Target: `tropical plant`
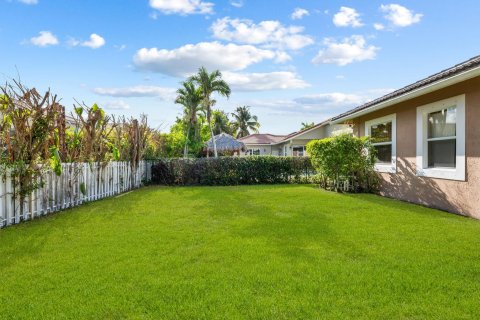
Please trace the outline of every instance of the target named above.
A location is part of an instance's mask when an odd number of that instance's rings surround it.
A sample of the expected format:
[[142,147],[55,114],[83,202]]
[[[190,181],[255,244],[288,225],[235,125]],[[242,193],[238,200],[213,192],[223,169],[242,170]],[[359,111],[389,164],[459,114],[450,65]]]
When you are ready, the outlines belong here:
[[208,72],[205,67],[201,67],[196,74],[190,77],[189,80],[199,85],[202,95],[202,105],[204,110],[206,114],[208,124],[210,129],[211,137],[213,141],[214,151],[214,156],[218,157],[217,149],[213,131],[212,120],[212,107],[216,101],[212,98],[212,94],[216,93],[222,96],[229,98],[231,90],[228,84],[222,79],[222,75],[220,71],[216,70],[211,73]]
[[311,128],[315,126],[315,123],[313,122],[302,122],[301,125],[301,127],[302,125],[301,130],[305,130]]
[[222,133],[226,133],[232,135],[232,127],[229,119],[227,114],[224,111],[220,110],[214,110],[213,113],[213,131],[214,135],[217,135]]
[[257,116],[251,115],[249,106],[243,106],[241,107],[237,107],[234,113],[232,113],[234,120],[232,123],[232,125],[236,134],[236,138],[244,137],[250,135],[250,130],[257,133],[260,126]]
[[186,130],[185,136],[184,157],[185,159],[188,155],[188,149],[190,133],[193,127],[195,131],[195,138],[199,137],[198,136],[198,128],[197,123],[198,119],[198,115],[200,111],[200,104],[202,101],[202,93],[198,87],[197,89],[192,81],[186,81],[182,83],[183,88],[178,89],[177,92],[178,95],[175,100],[175,103],[180,104],[184,106],[184,121],[188,124]]

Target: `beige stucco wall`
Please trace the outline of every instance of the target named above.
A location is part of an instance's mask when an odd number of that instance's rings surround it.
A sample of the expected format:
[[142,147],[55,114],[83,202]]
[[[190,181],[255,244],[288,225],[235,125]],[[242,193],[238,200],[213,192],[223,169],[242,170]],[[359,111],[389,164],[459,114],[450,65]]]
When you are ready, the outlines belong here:
[[[365,134],[365,121],[396,113],[397,139],[396,143],[397,165],[397,174],[382,173],[381,195],[421,204],[480,219],[480,77],[475,78],[423,96],[403,102],[387,108],[367,115],[354,120],[354,134],[362,136]],[[466,132],[466,181],[456,181],[416,176],[416,107],[455,96],[465,94]]]

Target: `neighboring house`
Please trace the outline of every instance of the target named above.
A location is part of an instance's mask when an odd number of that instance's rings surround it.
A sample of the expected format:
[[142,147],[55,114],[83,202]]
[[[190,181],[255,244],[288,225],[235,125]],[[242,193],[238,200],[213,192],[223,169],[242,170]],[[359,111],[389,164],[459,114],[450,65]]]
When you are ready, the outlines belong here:
[[480,55],[469,60],[409,85],[338,116],[332,119],[331,124],[352,124],[355,136],[371,136],[378,152],[378,162],[375,169],[382,173],[381,190],[382,195],[425,205],[474,217],[480,219]]
[[351,133],[350,125],[341,124],[329,125],[330,120],[327,120],[312,127],[286,135],[258,134],[254,134],[238,139],[246,145],[246,152],[244,152],[243,156],[258,155],[291,156],[297,157],[306,156],[306,146],[309,141],[328,137],[343,132]]

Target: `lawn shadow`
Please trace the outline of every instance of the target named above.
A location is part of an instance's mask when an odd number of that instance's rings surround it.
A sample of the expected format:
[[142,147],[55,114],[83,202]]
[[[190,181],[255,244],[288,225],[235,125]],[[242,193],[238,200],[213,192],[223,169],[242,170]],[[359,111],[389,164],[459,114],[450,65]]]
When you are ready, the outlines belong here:
[[[226,210],[231,217],[227,231],[231,237],[263,242],[275,248],[275,252],[285,258],[294,259],[312,260],[319,258],[315,252],[319,251],[342,253],[351,258],[357,259],[366,255],[355,243],[343,239],[332,227],[333,217],[322,209],[321,202],[311,202],[313,194],[304,194],[305,187],[315,191],[315,186],[297,186],[303,190],[296,192],[296,186],[266,185],[261,186],[211,187],[212,192],[219,190],[227,191],[231,188],[232,192],[222,193],[221,200],[210,197],[207,199],[208,213],[212,215],[223,215]],[[281,192],[286,188],[293,193]],[[242,211],[229,212],[229,209],[237,211],[239,207]],[[217,210],[220,205],[225,210]],[[276,200],[269,200],[270,193],[272,197]],[[273,197],[278,192],[282,195]],[[261,197],[266,197],[263,201]]]

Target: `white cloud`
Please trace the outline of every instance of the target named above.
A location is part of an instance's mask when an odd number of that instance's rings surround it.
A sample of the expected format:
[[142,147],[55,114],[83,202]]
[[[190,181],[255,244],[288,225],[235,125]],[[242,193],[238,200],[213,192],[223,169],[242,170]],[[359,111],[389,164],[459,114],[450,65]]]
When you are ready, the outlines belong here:
[[382,88],[378,89],[367,90],[359,93],[330,92],[303,96],[291,99],[263,100],[257,100],[250,103],[253,106],[265,108],[270,110],[272,114],[283,115],[305,115],[320,116],[324,119],[334,116],[384,95],[393,91],[393,89],[387,89]]
[[212,14],[213,10],[214,4],[210,2],[204,2],[200,0],[149,0],[150,7],[159,11],[165,14],[178,14],[182,15],[197,14]]
[[102,87],[94,88],[93,92],[99,95],[115,97],[122,97],[126,98],[133,97],[158,97],[164,100],[173,99],[176,90],[173,88],[154,86],[146,86],[138,85],[140,86],[122,87]]
[[305,96],[293,99],[295,102],[301,105],[308,106],[313,106],[323,108],[352,108],[356,106],[360,105],[370,100],[370,98],[357,94],[350,94],[338,92],[333,92],[331,93],[325,93]]
[[93,49],[97,49],[105,45],[105,41],[103,37],[102,37],[97,34],[91,34],[89,40],[85,41],[80,44],[81,46],[88,47]]
[[366,41],[363,36],[357,35],[352,36],[344,39],[340,42],[335,42],[331,37],[324,40],[325,49],[319,51],[319,52],[312,62],[316,64],[335,64],[342,66],[355,62],[375,59],[376,53],[379,49],[379,48],[372,45],[367,45]]
[[363,24],[360,19],[360,14],[353,8],[345,7],[341,6],[340,11],[335,14],[333,18],[333,22],[336,26],[341,27],[346,27],[350,26],[355,28],[363,26]]
[[239,8],[243,7],[244,3],[244,1],[242,0],[231,0],[230,3],[233,6],[237,8]]
[[44,47],[52,45],[58,45],[59,43],[58,39],[54,34],[49,31],[40,31],[38,36],[37,37],[33,37],[30,39],[30,43],[36,46]]
[[309,86],[305,81],[299,78],[297,74],[287,71],[279,71],[281,72],[259,73],[244,73],[224,72],[223,75],[224,80],[230,85],[233,90],[240,91],[260,91],[275,90],[298,89],[305,88]]
[[229,17],[225,17],[214,22],[211,27],[214,37],[218,39],[242,43],[251,44],[262,45],[268,48],[288,49],[297,50],[314,43],[313,37],[302,34],[305,28],[297,26],[284,26],[278,21],[262,21],[257,24],[250,20],[246,19],[232,19]]
[[391,24],[397,27],[405,27],[419,22],[423,16],[423,14],[415,13],[407,8],[397,4],[389,4],[385,5],[381,5],[380,10],[386,14],[384,18],[391,22]]
[[383,24],[379,23],[374,23],[374,25],[373,25],[375,29],[376,30],[378,30],[379,31],[384,29],[385,27]]
[[34,5],[38,4],[38,0],[17,0],[18,2],[29,5]]
[[111,101],[108,101],[102,104],[102,108],[103,107],[108,110],[126,110],[131,108],[129,104],[122,100],[115,100]]
[[301,8],[295,8],[292,14],[291,15],[291,19],[295,20],[300,19],[301,19],[305,16],[306,16],[310,15],[309,11],[305,9]]
[[141,70],[157,72],[174,76],[185,76],[193,73],[197,71],[199,67],[203,66],[209,70],[218,69],[222,71],[237,71],[242,70],[253,64],[258,63],[264,60],[273,60],[278,58],[279,54],[270,50],[260,49],[250,45],[223,44],[216,42],[203,42],[196,44],[188,44],[172,50],[152,48],[143,48],[137,51],[133,60],[136,67]]

